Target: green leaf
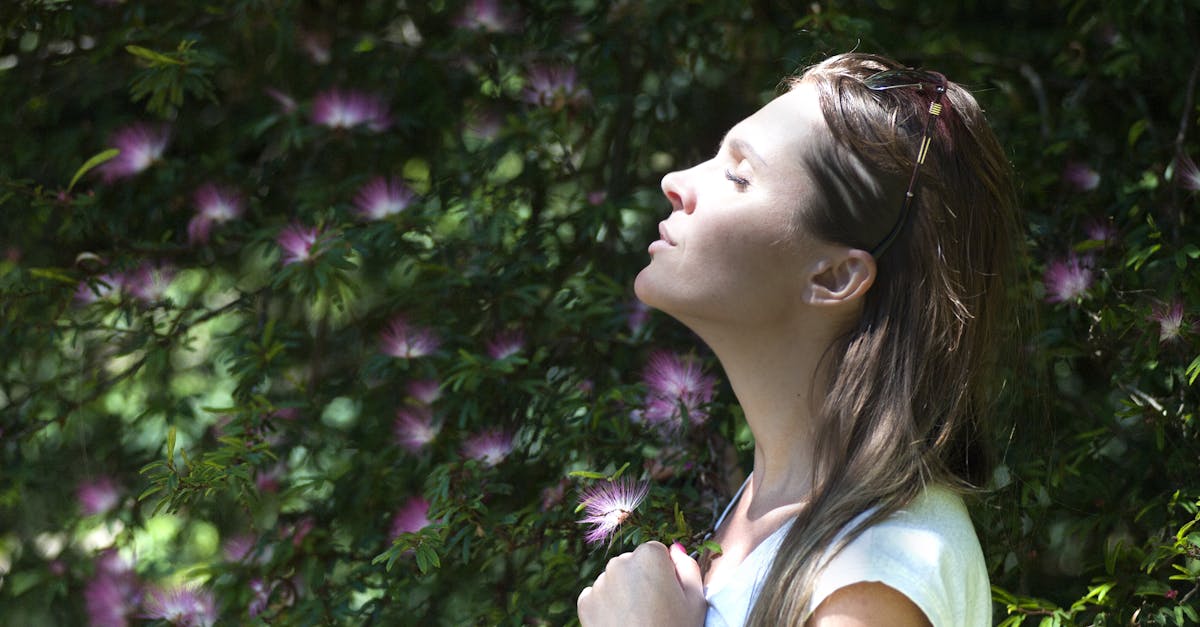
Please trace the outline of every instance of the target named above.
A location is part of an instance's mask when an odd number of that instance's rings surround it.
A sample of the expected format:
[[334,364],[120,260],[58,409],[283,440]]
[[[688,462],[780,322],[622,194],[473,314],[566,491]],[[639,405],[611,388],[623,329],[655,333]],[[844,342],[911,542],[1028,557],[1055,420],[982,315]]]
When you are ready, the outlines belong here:
[[141,58],[151,62],[151,63],[177,65],[183,65],[183,62],[163,54],[140,46],[132,45],[127,45],[125,48],[127,52]]
[[1189,385],[1194,383],[1197,377],[1200,376],[1200,355],[1198,355],[1188,366],[1185,373],[1188,378]]
[[598,480],[601,479],[607,479],[607,475],[592,471],[579,470],[575,471],[568,472],[568,477],[575,477]]
[[85,175],[87,172],[103,163],[108,161],[120,154],[120,150],[115,148],[111,148],[98,153],[87,160],[77,170],[68,184],[66,191],[70,192],[81,177]]

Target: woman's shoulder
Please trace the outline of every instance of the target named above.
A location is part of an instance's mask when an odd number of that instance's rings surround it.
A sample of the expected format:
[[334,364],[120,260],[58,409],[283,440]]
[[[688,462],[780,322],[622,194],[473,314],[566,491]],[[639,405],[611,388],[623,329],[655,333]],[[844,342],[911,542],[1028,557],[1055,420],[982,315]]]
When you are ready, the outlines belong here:
[[[866,529],[829,560],[816,582],[813,607],[840,588],[860,582],[881,582],[904,594],[926,613],[933,625],[987,625],[990,621],[990,589],[983,554],[963,498],[945,486],[930,485],[905,507]],[[865,513],[850,526],[866,518]]]

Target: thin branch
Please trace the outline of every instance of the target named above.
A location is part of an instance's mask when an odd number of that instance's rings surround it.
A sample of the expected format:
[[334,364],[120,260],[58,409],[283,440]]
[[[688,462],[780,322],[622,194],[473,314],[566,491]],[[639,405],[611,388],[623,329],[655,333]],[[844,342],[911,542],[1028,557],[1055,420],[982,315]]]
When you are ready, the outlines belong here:
[[1195,91],[1198,76],[1200,76],[1200,56],[1198,56],[1190,74],[1185,90],[1185,100],[1183,109],[1180,120],[1178,133],[1175,139],[1175,149],[1176,155],[1182,155],[1185,141],[1194,105]]

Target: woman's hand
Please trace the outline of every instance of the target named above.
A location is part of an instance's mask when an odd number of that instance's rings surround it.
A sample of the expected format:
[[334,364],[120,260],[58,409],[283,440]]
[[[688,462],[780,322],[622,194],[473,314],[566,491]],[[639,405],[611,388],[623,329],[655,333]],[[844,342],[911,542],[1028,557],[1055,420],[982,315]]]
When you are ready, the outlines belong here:
[[645,625],[698,627],[704,623],[707,606],[703,593],[703,583],[698,563],[688,556],[681,545],[675,543],[669,550],[660,542],[648,542],[609,561],[605,570],[592,585],[581,592],[577,604],[580,621],[586,627],[632,627]]

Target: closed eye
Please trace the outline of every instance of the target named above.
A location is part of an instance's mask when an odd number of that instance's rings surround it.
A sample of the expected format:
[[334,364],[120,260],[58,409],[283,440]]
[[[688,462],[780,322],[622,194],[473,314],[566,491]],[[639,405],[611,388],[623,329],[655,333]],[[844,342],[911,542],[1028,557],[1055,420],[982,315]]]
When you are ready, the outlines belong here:
[[740,190],[744,190],[750,183],[749,179],[736,175],[732,170],[726,169],[724,173],[726,179],[734,183]]

